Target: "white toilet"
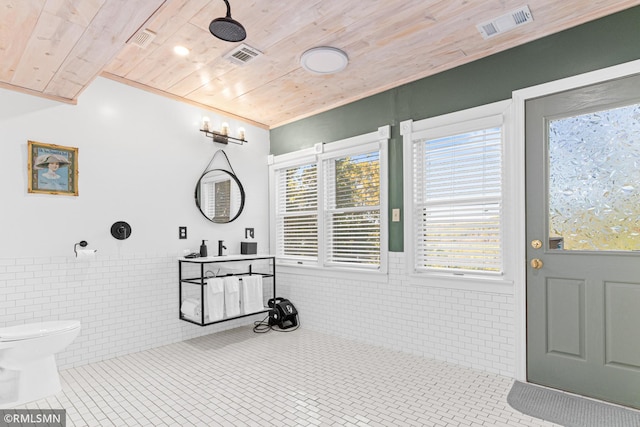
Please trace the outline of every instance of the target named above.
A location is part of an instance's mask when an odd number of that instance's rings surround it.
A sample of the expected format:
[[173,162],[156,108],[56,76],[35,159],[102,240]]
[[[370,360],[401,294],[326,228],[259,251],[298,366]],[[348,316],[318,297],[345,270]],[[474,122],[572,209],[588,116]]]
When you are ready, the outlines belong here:
[[63,350],[78,336],[81,327],[79,321],[49,321],[51,322],[34,323],[4,328],[0,328],[0,409],[11,408],[32,401],[44,398],[61,391],[61,385],[55,359],[55,354]]

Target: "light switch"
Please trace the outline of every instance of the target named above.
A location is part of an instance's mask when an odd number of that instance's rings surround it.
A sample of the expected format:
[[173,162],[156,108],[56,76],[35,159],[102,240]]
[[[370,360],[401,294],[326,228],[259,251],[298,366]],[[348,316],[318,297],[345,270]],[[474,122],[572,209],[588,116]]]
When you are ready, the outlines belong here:
[[393,209],[392,210],[392,222],[399,222],[400,220],[400,210],[399,208],[395,208]]

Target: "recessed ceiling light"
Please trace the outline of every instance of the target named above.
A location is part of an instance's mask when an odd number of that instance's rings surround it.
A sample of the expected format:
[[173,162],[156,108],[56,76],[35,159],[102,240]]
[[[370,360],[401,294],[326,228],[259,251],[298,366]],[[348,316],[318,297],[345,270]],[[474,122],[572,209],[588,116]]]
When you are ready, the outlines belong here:
[[339,49],[331,47],[322,46],[320,47],[313,48],[303,53],[300,62],[303,68],[313,73],[320,74],[331,74],[339,72],[345,69],[348,63],[348,57],[345,52]]
[[189,54],[189,49],[183,46],[178,45],[174,47],[174,53],[180,56],[185,56]]

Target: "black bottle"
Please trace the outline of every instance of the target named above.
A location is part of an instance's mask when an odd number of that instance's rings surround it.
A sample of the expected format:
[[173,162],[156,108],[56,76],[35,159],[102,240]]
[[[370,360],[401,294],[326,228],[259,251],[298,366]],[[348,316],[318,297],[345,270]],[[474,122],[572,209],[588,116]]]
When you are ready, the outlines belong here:
[[207,240],[202,240],[202,244],[200,247],[200,257],[207,257],[208,255],[207,247],[205,243],[206,241]]

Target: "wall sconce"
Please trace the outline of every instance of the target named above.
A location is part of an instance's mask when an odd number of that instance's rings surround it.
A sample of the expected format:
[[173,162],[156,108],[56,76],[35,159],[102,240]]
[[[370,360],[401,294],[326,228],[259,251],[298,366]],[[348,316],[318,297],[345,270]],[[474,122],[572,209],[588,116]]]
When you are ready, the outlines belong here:
[[210,121],[208,117],[204,117],[202,120],[202,127],[200,131],[205,133],[206,136],[212,138],[213,142],[224,144],[231,142],[241,145],[246,142],[245,137],[245,130],[242,128],[238,128],[237,133],[237,137],[229,136],[230,128],[228,123],[224,122],[222,123],[219,131],[213,130],[210,125]]

